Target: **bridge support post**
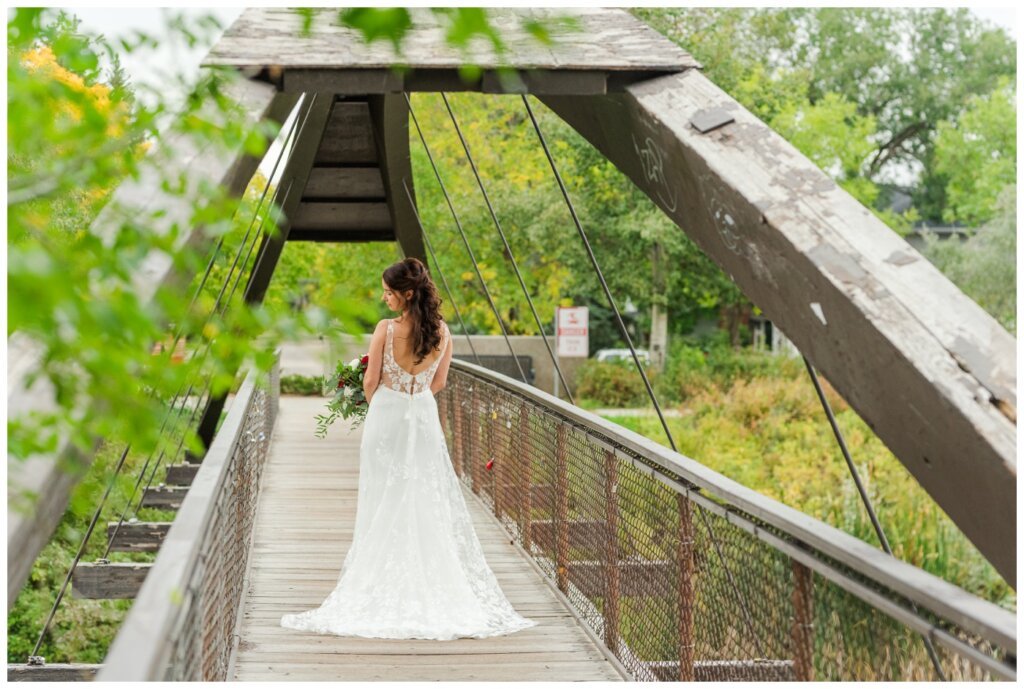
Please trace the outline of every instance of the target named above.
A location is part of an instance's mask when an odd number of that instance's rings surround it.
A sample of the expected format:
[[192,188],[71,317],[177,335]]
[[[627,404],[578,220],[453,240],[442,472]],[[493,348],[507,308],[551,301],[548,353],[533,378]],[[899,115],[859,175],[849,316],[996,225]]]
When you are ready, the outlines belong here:
[[677,565],[678,629],[679,668],[678,681],[695,682],[694,666],[695,662],[694,619],[694,533],[691,502],[684,494],[677,494],[678,532]]
[[556,575],[558,589],[564,593],[568,592],[568,552],[569,544],[568,521],[568,473],[565,432],[567,427],[563,422],[557,426],[556,456],[556,508],[554,517],[556,530]]
[[522,538],[522,546],[527,553],[531,552],[532,506],[532,472],[533,460],[529,418],[529,407],[524,403],[520,409],[519,429],[520,435],[520,445],[519,460],[521,464],[519,473],[521,477],[520,496],[520,519]]
[[619,514],[617,498],[618,472],[617,458],[614,452],[607,450],[604,458],[606,521],[605,546],[605,587],[603,597],[604,642],[607,648],[617,655],[619,645],[620,607],[618,521]]
[[505,505],[508,488],[504,485],[508,473],[504,462],[509,461],[508,453],[503,451],[505,447],[498,419],[493,418],[493,412],[488,424],[489,456],[495,459],[493,467],[493,477],[491,485],[493,486],[494,514],[500,519],[505,512]]
[[463,424],[463,413],[464,393],[461,385],[454,387],[453,392],[454,397],[453,402],[454,408],[453,431],[454,458],[453,463],[455,471],[461,479],[463,473],[464,463]]
[[[260,242],[256,260],[250,273],[243,297],[247,304],[262,303],[265,294],[291,229],[291,219],[296,215],[329,119],[335,96],[330,93],[306,93],[307,99],[297,116],[301,118],[299,132],[278,185],[286,190],[281,204],[281,219],[277,234],[265,233]],[[199,424],[197,433],[205,448],[209,448],[225,404],[226,394],[215,397],[210,396]]]
[[481,465],[480,456],[480,416],[478,408],[478,403],[479,395],[477,389],[480,383],[474,382],[472,390],[471,400],[470,445],[470,474],[472,491],[479,496],[480,492],[480,469]]
[[793,619],[791,630],[791,640],[793,649],[794,671],[795,679],[799,681],[814,681],[813,660],[813,575],[810,569],[793,559],[792,565],[794,586],[792,595]]

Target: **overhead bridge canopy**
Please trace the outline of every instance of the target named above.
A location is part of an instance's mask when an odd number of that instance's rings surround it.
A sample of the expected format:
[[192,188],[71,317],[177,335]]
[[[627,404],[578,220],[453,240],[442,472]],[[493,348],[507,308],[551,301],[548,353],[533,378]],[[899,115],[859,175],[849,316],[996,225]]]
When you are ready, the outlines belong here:
[[[410,91],[475,91],[531,93],[587,140],[633,182],[715,262],[825,376],[1011,586],[1016,582],[1016,343],[1014,337],[895,232],[782,137],[705,77],[687,52],[622,10],[573,8],[574,30],[554,20],[558,10],[496,9],[491,18],[507,48],[501,56],[481,38],[465,54],[445,44],[443,20],[427,10],[416,10],[400,56],[387,41],[365,44],[359,32],[340,26],[334,9],[314,12],[308,36],[303,35],[303,17],[292,9],[248,9],[226,33],[202,64],[234,67],[254,80],[270,81],[284,100],[303,94],[295,149],[287,164],[282,233],[263,254],[250,298],[261,299],[284,241],[397,241],[403,254],[427,261],[425,237],[435,228],[420,226],[409,153]],[[554,45],[542,46],[525,27],[533,19],[552,29]],[[482,66],[481,78],[466,84],[458,68],[466,61]],[[512,79],[503,78],[502,65],[511,67]]]
[[[249,76],[265,79],[285,91],[323,90],[341,94],[367,94],[403,91],[463,91],[552,93],[562,95],[595,95],[620,90],[631,83],[700,66],[685,50],[622,10],[572,8],[575,28],[557,20],[571,10],[545,9],[490,9],[488,16],[505,46],[504,55],[498,55],[489,41],[477,37],[464,53],[446,44],[444,22],[425,8],[412,9],[414,25],[403,39],[401,55],[386,40],[366,44],[359,32],[338,23],[337,9],[315,8],[309,34],[303,36],[303,18],[291,8],[247,8],[206,57],[201,66],[237,67]],[[529,20],[541,21],[552,37],[552,45],[544,45],[523,26]],[[467,83],[458,71],[466,62],[481,67],[481,78]],[[510,78],[498,75],[500,66],[516,70]],[[401,74],[391,68],[403,65],[409,68]]]

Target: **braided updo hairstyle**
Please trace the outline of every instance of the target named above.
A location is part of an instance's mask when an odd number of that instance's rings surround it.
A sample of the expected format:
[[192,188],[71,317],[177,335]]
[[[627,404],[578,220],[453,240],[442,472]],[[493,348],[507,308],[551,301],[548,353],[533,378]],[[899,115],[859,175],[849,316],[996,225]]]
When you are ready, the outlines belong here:
[[403,295],[407,291],[412,290],[412,294],[408,302],[407,313],[411,320],[411,339],[412,351],[417,357],[415,364],[421,363],[425,356],[440,346],[442,333],[441,300],[437,289],[422,261],[414,257],[408,257],[389,266],[381,275],[384,281],[392,291]]

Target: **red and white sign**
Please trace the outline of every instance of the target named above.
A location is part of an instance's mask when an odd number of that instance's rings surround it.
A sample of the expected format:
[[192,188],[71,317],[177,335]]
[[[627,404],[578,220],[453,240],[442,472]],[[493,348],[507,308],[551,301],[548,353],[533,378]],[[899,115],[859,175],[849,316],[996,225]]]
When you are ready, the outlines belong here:
[[556,339],[557,343],[556,352],[559,357],[589,357],[589,349],[588,307],[580,307],[556,308]]

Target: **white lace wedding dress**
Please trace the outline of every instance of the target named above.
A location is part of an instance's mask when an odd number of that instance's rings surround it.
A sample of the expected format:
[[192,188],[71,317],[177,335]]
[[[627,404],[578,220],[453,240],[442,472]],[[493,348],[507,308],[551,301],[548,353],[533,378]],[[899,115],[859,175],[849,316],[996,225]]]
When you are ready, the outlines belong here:
[[[372,396],[363,427],[354,536],[335,587],[318,609],[282,615],[282,627],[334,635],[400,639],[413,638],[448,640],[463,637],[487,637],[511,633],[538,624],[519,615],[504,594],[486,562],[450,460],[431,383],[441,357],[419,374],[409,374],[398,365],[393,356],[393,321],[388,321],[380,385]],[[450,332],[444,323],[441,352],[445,353]]]

